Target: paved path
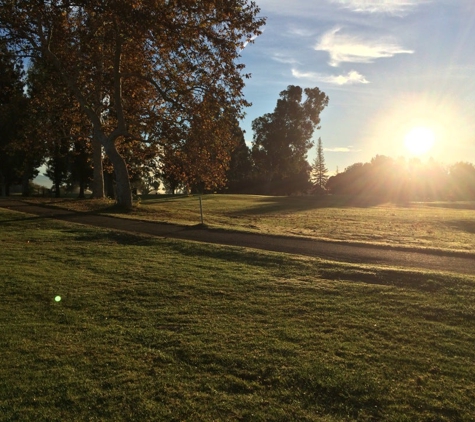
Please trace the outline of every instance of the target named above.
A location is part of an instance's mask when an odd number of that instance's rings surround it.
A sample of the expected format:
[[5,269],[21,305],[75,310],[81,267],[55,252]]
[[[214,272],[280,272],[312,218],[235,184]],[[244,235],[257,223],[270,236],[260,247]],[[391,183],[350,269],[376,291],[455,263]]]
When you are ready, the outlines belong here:
[[396,249],[363,244],[358,245],[335,242],[327,242],[295,237],[277,236],[240,232],[235,232],[196,226],[183,226],[171,224],[124,219],[102,215],[82,213],[30,204],[18,200],[8,199],[0,199],[0,207],[35,215],[39,218],[52,218],[65,221],[130,232],[162,237],[188,240],[225,245],[237,246],[316,257],[343,262],[385,265],[419,269],[429,269],[475,275],[475,254],[466,254],[453,252],[425,252]]

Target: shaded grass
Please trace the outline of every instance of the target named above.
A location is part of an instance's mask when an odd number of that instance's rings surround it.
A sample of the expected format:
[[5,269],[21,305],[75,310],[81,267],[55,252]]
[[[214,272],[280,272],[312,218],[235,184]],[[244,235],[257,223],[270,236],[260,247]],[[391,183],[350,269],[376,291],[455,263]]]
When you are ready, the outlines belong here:
[[[351,198],[338,196],[316,197],[279,197],[244,195],[204,195],[201,200],[204,213],[204,222],[211,227],[271,234],[296,236],[336,241],[357,242],[403,247],[438,249],[471,252],[475,251],[475,202],[453,202],[407,203],[403,204],[381,203],[370,197]],[[152,195],[142,199],[131,213],[121,213],[112,207],[113,202],[92,200],[82,201],[60,200],[47,200],[49,204],[84,211],[97,211],[126,218],[171,222],[177,224],[194,225],[200,222],[199,196],[178,196]]]
[[2,291],[0,311],[0,420],[61,420],[155,420],[178,421],[240,420],[267,421],[341,421],[472,420],[475,409],[475,316],[475,277],[344,264],[245,249],[150,238],[32,218],[0,209],[0,244],[2,248],[0,283]]

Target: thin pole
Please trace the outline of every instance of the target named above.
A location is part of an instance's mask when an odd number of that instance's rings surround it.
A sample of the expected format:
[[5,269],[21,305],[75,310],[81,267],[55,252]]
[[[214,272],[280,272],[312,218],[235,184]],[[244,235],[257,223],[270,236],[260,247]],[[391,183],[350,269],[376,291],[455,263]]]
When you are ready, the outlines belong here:
[[202,199],[200,194],[199,198],[200,210],[201,222],[202,226],[204,223],[203,216],[202,203]]

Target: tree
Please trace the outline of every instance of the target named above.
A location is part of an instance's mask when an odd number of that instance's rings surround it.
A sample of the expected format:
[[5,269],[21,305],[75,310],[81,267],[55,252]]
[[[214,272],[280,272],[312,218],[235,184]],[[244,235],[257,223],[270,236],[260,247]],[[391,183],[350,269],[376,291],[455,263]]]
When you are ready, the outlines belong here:
[[227,179],[227,193],[247,193],[252,192],[253,164],[250,150],[245,141],[243,132],[236,122],[235,132],[235,136],[237,140],[237,145],[231,155],[231,159],[229,164],[229,168],[226,175]]
[[74,143],[74,149],[72,152],[72,157],[70,179],[70,184],[73,185],[79,186],[78,198],[84,198],[86,186],[89,184],[93,177],[93,169],[91,164],[92,158],[91,144],[90,139],[83,139],[79,138]]
[[0,46],[0,195],[8,195],[10,186],[14,184],[23,184],[23,195],[29,195],[29,181],[38,174],[37,169],[43,159],[43,147],[26,136],[27,128],[31,125],[30,102],[24,92],[24,73],[21,68],[21,64],[17,56],[9,50],[2,39]]
[[472,163],[464,162],[458,162],[449,167],[449,183],[450,195],[452,199],[460,199],[471,200],[475,199],[475,167]]
[[[345,171],[329,178],[326,187],[333,194],[341,194],[355,196],[363,196],[372,201],[387,201],[404,202],[410,200],[433,200],[446,198],[450,187],[447,169],[432,159],[425,162],[415,158],[407,161],[403,158],[395,159],[381,155],[377,155],[368,163],[356,163],[346,168]],[[452,194],[458,191],[452,186]]]
[[[242,95],[244,65],[236,63],[241,49],[259,33],[264,20],[257,17],[259,10],[255,3],[244,0],[196,0],[171,1],[143,0],[139,2],[122,1],[106,2],[100,0],[84,1],[58,0],[43,2],[32,2],[28,0],[11,0],[3,2],[0,12],[0,30],[10,45],[25,56],[36,56],[51,63],[55,69],[52,77],[61,78],[73,94],[93,128],[93,140],[100,143],[113,166],[116,180],[118,204],[126,208],[132,208],[131,189],[127,164],[117,146],[126,139],[161,143],[161,127],[165,124],[171,125],[180,133],[187,132],[191,125],[197,107],[206,95],[225,112],[239,115],[247,104]],[[200,139],[203,150],[208,148],[208,139]],[[211,146],[221,154],[220,143]],[[223,153],[229,153],[225,144]],[[222,165],[216,160],[213,165]]]
[[51,78],[54,68],[51,63],[42,61],[34,57],[30,62],[27,81],[28,93],[30,104],[30,126],[27,132],[27,137],[44,143],[47,158],[46,162],[47,168],[45,175],[52,180],[56,197],[60,197],[60,188],[66,181],[71,182],[72,170],[77,176],[81,160],[79,151],[84,151],[87,147],[87,139],[91,132],[90,127],[85,121],[84,115],[80,110],[77,102],[61,80],[55,80]]
[[12,153],[12,144],[18,140],[20,136],[20,125],[18,119],[19,113],[24,100],[22,93],[23,87],[21,80],[21,73],[15,63],[15,58],[2,42],[0,45],[0,160],[0,191],[1,196],[8,195],[9,191],[9,186],[18,179],[18,174],[20,170],[20,161],[16,155]]
[[188,127],[183,127],[180,131],[171,125],[162,131],[162,135],[173,141],[166,143],[161,152],[161,171],[169,191],[173,192],[177,187],[181,187],[188,192],[215,192],[225,185],[232,154],[239,142],[237,116],[235,110],[224,109],[211,97],[205,96],[200,103],[196,105],[194,113]]
[[[317,88],[307,88],[303,90],[298,86],[290,86],[285,90],[281,92],[273,113],[269,113],[254,120],[252,124],[254,135],[252,153],[256,168],[265,185],[265,192],[274,194],[291,193],[288,189],[291,185],[294,190],[296,185],[287,183],[287,179],[293,178],[309,166],[306,160],[308,151],[313,145],[311,139],[314,131],[320,123],[320,114],[328,103],[328,97]],[[306,97],[305,101],[302,97],[304,93]]]
[[70,170],[69,153],[68,144],[59,141],[58,143],[54,145],[54,149],[49,153],[51,154],[50,158],[46,161],[47,169],[44,175],[48,177],[53,183],[54,190],[56,198],[59,198],[61,190],[60,189],[62,185],[66,180],[68,176]]
[[328,169],[326,168],[323,150],[322,141],[320,137],[317,143],[317,147],[316,156],[312,168],[312,182],[321,189],[324,189],[326,184],[328,180]]

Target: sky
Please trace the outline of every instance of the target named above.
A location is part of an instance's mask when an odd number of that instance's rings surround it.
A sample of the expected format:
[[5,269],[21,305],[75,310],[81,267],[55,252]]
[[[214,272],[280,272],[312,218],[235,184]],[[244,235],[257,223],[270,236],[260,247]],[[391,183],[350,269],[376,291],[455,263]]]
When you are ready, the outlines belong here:
[[[393,157],[418,157],[423,161],[432,158],[446,166],[459,161],[475,162],[475,0],[255,0],[267,20],[263,33],[242,51],[241,61],[252,76],[246,83],[244,95],[253,105],[246,109],[247,116],[241,123],[249,147],[253,140],[252,120],[273,111],[280,93],[290,85],[305,87],[318,87],[329,96],[329,105],[321,115],[321,129],[314,132],[314,141],[321,137],[326,165],[331,175],[357,162],[368,162],[378,154]],[[315,157],[315,147],[308,154],[308,160],[311,164]],[[43,177],[37,181],[50,186],[50,180]],[[406,147],[407,137],[412,144],[412,151]]]
[[[243,50],[241,60],[252,77],[246,81],[245,96],[252,104],[241,124],[247,144],[251,145],[253,135],[251,124],[254,119],[274,110],[280,92],[290,85],[305,87],[317,87],[329,96],[329,105],[321,115],[321,129],[314,132],[314,140],[322,139],[325,161],[330,175],[357,162],[368,162],[378,154],[393,157],[417,157],[424,161],[432,158],[446,166],[462,160],[475,163],[475,0],[256,0],[262,15],[268,18],[263,33]],[[313,161],[316,152],[314,147],[308,154],[309,163]]]

